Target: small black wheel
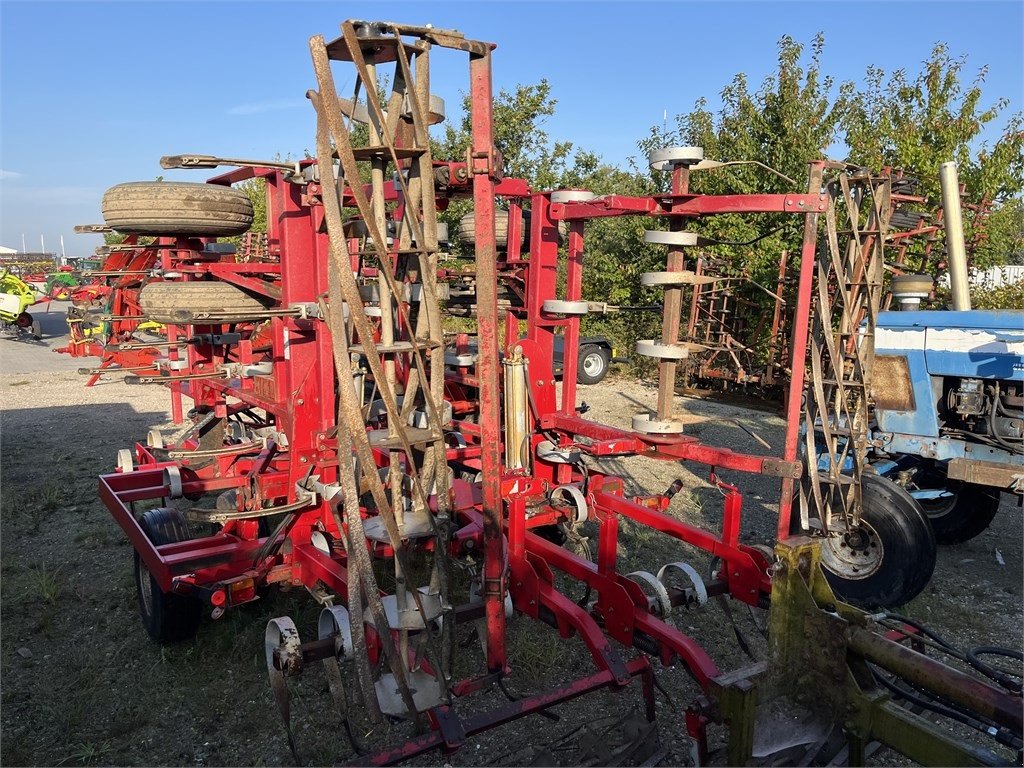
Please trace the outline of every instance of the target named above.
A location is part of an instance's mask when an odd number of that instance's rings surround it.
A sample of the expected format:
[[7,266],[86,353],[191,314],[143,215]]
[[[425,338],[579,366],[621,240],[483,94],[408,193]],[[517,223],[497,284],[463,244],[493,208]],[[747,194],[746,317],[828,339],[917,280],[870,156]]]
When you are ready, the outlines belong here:
[[596,384],[606,377],[609,367],[610,355],[607,349],[596,345],[584,345],[579,352],[578,359],[577,382],[581,384]]
[[[163,592],[136,551],[134,555],[135,575],[141,619],[152,640],[162,644],[177,642],[189,639],[196,635],[201,621],[203,604],[196,598],[169,592]],[[192,539],[189,524],[180,511],[172,508],[155,508],[145,512],[139,521],[139,525],[153,544],[158,546]]]
[[937,556],[935,535],[919,504],[905,489],[885,478],[869,475],[864,478],[862,486],[863,509],[860,526],[841,535],[831,537],[823,543],[821,561],[825,575],[836,594],[846,602],[865,608],[892,607],[905,604],[921,592],[928,583],[934,570]]
[[990,487],[948,480],[945,471],[938,465],[934,464],[916,474],[914,481],[919,490],[939,489],[946,493],[930,498],[918,498],[919,502],[934,531],[936,539],[940,544],[956,544],[966,542],[983,532],[992,522],[1000,505],[1000,491]]

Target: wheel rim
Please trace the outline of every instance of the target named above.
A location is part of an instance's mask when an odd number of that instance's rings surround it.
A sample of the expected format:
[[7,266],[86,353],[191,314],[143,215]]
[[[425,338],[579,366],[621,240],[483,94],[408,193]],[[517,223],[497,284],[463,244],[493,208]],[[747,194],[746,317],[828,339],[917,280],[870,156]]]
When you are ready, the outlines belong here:
[[137,584],[144,612],[148,616],[153,615],[153,604],[151,576],[148,570],[139,558],[137,569]]
[[582,366],[584,373],[590,377],[595,377],[600,375],[604,368],[604,362],[600,353],[591,353],[586,356],[583,361]]
[[821,551],[821,560],[823,567],[845,580],[860,580],[870,577],[879,570],[884,559],[884,546],[878,534],[870,524],[862,520],[858,527],[844,533],[829,537],[823,545]]

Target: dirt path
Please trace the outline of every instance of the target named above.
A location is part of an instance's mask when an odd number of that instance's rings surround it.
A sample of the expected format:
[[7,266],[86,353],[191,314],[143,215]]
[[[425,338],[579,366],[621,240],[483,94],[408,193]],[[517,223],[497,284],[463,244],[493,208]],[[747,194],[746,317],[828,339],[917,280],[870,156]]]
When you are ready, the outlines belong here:
[[[106,383],[88,390],[76,373],[0,375],[0,437],[3,447],[0,570],[0,674],[2,678],[2,765],[104,764],[243,765],[292,763],[264,674],[262,638],[267,618],[290,613],[308,639],[315,630],[316,606],[304,592],[274,593],[269,599],[204,624],[196,641],[162,649],[150,643],[137,617],[131,547],[96,495],[96,476],[112,468],[116,450],[168,423],[167,394],[162,388]],[[1005,504],[991,529],[967,544],[942,549],[932,587],[904,609],[958,643],[1022,646],[1022,530],[1020,510]],[[414,762],[435,765],[523,764],[561,735],[579,747],[581,727],[592,722],[591,744],[601,741],[622,712],[640,708],[638,692],[633,686],[622,694],[597,694],[557,708],[557,724],[536,716],[485,734],[448,758],[435,753]],[[579,640],[564,641],[553,631],[517,617],[510,622],[511,690],[527,694],[593,671],[589,656]],[[719,493],[705,484],[706,468],[632,459],[602,462],[603,469],[621,473],[633,488],[661,492],[679,477],[686,487],[673,501],[672,514],[713,529],[720,523]],[[329,706],[323,676],[317,671],[298,682],[294,710],[297,738],[304,760],[319,764],[351,759],[352,753]],[[783,423],[777,416],[716,403],[686,401],[694,413],[689,430],[706,441],[748,451],[764,450],[750,432],[777,447]],[[723,670],[750,663],[738,649],[730,622],[716,605],[676,616],[676,623],[708,648]],[[594,407],[587,417],[625,425],[640,406],[653,403],[655,390],[632,381],[614,380],[581,389],[580,397]],[[699,692],[680,669],[659,672],[672,705],[659,697],[661,738],[669,749],[663,764],[686,764],[681,711]],[[706,563],[686,546],[626,524],[621,567],[655,571],[666,561],[687,559],[706,570]],[[777,493],[775,481],[729,474],[744,489],[745,539],[753,544],[771,541]],[[465,667],[479,666],[479,647],[467,632],[460,630]],[[471,713],[506,701],[495,691],[458,706]],[[749,638],[756,638],[750,618],[741,610],[736,619]],[[398,728],[372,734],[381,741],[407,733]]]

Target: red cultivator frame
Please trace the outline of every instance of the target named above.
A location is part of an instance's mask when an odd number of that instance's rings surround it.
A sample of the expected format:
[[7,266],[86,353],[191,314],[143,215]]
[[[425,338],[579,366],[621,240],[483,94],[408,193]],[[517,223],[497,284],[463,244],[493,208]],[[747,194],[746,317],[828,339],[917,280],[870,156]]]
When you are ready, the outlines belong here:
[[[789,382],[787,432],[782,456],[751,455],[701,443],[683,431],[672,409],[676,367],[693,346],[679,341],[683,290],[707,281],[686,268],[687,224],[716,214],[772,212],[805,218],[790,360],[806,358],[819,219],[832,203],[822,186],[826,163],[811,164],[808,188],[787,194],[710,196],[688,194],[688,176],[703,154],[693,147],[656,152],[651,163],[672,171],[672,192],[652,197],[593,196],[579,191],[531,192],[523,181],[503,178],[491,134],[490,45],[435,29],[346,21],[338,41],[310,41],[319,90],[308,94],[319,115],[317,160],[289,168],[248,165],[209,180],[224,187],[257,176],[266,180],[268,221],[265,255],[250,261],[172,240],[159,246],[162,278],[176,293],[142,291],[141,312],[167,323],[167,355],[156,374],[137,377],[140,384],[163,383],[194,401],[185,429],[169,441],[154,433],[120,460],[121,471],[100,477],[100,495],[135,546],[143,617],[153,637],[169,641],[195,632],[203,606],[216,617],[274,582],[306,587],[325,605],[316,641],[301,643],[293,622],[282,616],[267,627],[267,662],[276,697],[288,724],[287,677],[322,659],[336,700],[348,703],[337,660],[352,657],[358,687],[372,719],[381,713],[429,720],[430,732],[360,759],[363,763],[389,764],[436,747],[455,750],[468,736],[600,688],[619,688],[641,676],[649,720],[654,718],[653,669],[645,655],[627,662],[612,641],[670,664],[680,662],[706,692],[713,692],[720,672],[708,652],[664,618],[675,604],[701,604],[716,594],[764,608],[770,597],[772,552],[740,543],[742,498],[738,488],[718,478],[721,469],[781,478],[779,538],[788,538],[798,478],[803,368],[797,365]],[[645,239],[667,246],[666,270],[643,275],[645,283],[665,288],[663,337],[638,343],[638,352],[659,360],[660,384],[657,412],[635,416],[631,431],[605,426],[577,413],[575,378],[580,316],[591,308],[581,295],[585,223],[608,216],[644,216],[652,223]],[[511,608],[585,641],[597,672],[548,692],[467,717],[459,701],[509,673],[504,619]],[[697,529],[666,512],[674,491],[628,496],[622,478],[590,468],[585,461],[624,456],[703,463],[725,499],[720,532]],[[458,195],[474,202],[476,344],[461,336],[448,346],[440,324],[437,211]],[[429,98],[428,54],[433,47],[469,53],[473,141],[464,161],[440,162],[431,159],[425,133],[440,111]],[[721,564],[707,583],[686,563],[667,564],[657,576],[617,571],[619,526],[623,517],[712,554]],[[453,628],[486,619],[486,668],[465,679],[454,679],[451,660]],[[590,519],[598,525],[595,563],[540,535],[557,524],[572,529]],[[500,315],[497,265],[525,277],[526,307]],[[337,97],[330,61],[352,62],[369,101]],[[705,701],[689,708],[685,725],[703,755],[706,723],[723,715]],[[452,559],[481,566],[462,605],[454,599]],[[581,606],[556,588],[556,571],[588,587],[594,602]],[[551,366],[557,334],[563,334],[565,369],[559,392]],[[394,567],[395,594],[380,591],[371,564]],[[369,144],[353,146],[344,116],[369,125]],[[508,206],[508,232],[501,244],[495,237],[495,200]],[[377,95],[377,67],[394,63],[389,99]],[[181,155],[164,164],[207,167],[232,161]],[[525,206],[530,209],[528,258],[518,253]],[[417,562],[426,564],[430,582],[413,585]],[[192,536],[195,523],[215,526],[212,535]],[[568,248],[559,246],[562,223],[568,225]],[[667,578],[673,571],[687,576],[683,587]]]

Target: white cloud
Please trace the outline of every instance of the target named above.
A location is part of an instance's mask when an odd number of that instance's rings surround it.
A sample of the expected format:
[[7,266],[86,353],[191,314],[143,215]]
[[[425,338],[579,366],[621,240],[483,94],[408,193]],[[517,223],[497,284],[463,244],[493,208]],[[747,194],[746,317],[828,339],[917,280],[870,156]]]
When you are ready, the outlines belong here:
[[259,102],[238,105],[228,109],[226,114],[231,115],[250,115],[263,113],[273,111],[278,111],[299,108],[308,102],[304,99],[279,99],[274,100]]
[[19,172],[0,169],[0,180],[11,180],[21,178],[25,175]]

